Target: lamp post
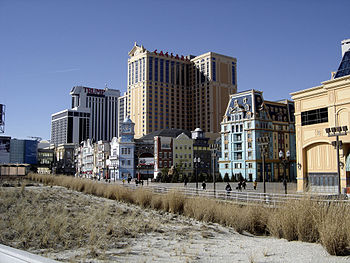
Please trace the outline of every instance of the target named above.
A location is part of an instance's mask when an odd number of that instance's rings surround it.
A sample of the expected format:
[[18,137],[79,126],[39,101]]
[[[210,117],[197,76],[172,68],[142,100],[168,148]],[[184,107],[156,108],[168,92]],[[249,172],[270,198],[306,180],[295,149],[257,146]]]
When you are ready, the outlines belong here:
[[196,175],[196,191],[198,191],[198,167],[200,163],[201,160],[200,157],[198,157],[196,158],[195,156],[194,160]]
[[337,127],[325,128],[326,132],[328,135],[328,137],[336,137],[336,141],[333,141],[332,144],[336,149],[337,153],[337,166],[338,186],[338,194],[341,195],[341,184],[340,169],[341,163],[340,161],[339,150],[342,146],[342,142],[343,141],[339,140],[339,136],[342,136],[347,135],[348,127],[346,126],[341,126],[343,127],[338,126]]
[[286,153],[286,159],[284,159],[284,154],[282,150],[280,150],[279,155],[279,159],[280,159],[282,164],[284,168],[284,176],[283,183],[285,190],[285,194],[287,194],[287,187],[286,172],[286,168],[289,163],[290,154],[289,149]]
[[266,193],[265,173],[265,156],[267,152],[269,146],[269,142],[270,140],[268,136],[262,136],[264,137],[259,137],[257,140],[258,144],[260,148],[262,159],[262,171],[263,185],[264,193]]
[[214,197],[216,197],[216,176],[215,172],[216,164],[217,150],[217,145],[213,144],[212,146],[211,144],[211,151],[212,155],[211,153],[212,159],[212,169],[213,185]]

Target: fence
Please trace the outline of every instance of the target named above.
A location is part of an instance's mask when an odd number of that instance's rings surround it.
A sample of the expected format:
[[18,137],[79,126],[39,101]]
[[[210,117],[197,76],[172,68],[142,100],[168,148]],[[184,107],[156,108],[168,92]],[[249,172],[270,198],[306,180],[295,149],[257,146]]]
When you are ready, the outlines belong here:
[[300,200],[307,198],[320,202],[330,203],[331,202],[345,202],[350,203],[346,196],[339,197],[338,195],[314,194],[287,194],[265,193],[261,193],[253,191],[230,191],[228,192],[224,190],[205,190],[187,187],[175,187],[153,186],[145,186],[130,184],[123,184],[124,187],[133,188],[131,189],[142,188],[147,189],[156,193],[165,194],[173,190],[177,191],[184,194],[188,196],[194,197],[215,198],[219,200],[234,202],[240,204],[262,204],[273,207],[279,206],[287,201]]

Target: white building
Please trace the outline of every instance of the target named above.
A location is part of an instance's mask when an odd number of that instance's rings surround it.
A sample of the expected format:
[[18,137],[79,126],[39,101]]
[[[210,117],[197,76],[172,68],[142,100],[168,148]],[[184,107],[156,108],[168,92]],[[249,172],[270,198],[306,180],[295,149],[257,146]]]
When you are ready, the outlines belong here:
[[94,166],[95,168],[94,162],[94,146],[89,138],[88,140],[87,140],[83,142],[82,153],[83,154],[82,159],[82,163],[81,172],[83,177],[90,178],[94,177]]
[[72,97],[72,109],[67,109],[59,112],[52,115],[52,121],[51,142],[56,145],[63,143],[79,143],[89,138],[95,141],[104,140],[109,141],[114,137],[118,136],[118,99],[120,95],[120,91],[106,88],[104,89],[98,89],[80,86],[77,86],[72,89],[70,93]]
[[121,95],[118,99],[118,133],[120,133],[121,125],[125,118],[126,118],[126,114],[127,108],[126,110],[127,102],[127,95],[125,92],[122,97]]
[[111,179],[120,179],[125,178],[125,179],[129,177],[134,178],[135,176],[134,155],[135,151],[134,132],[134,124],[129,118],[125,118],[125,119],[121,125],[121,130],[119,139],[113,137],[111,144],[111,151],[109,159],[109,172]]

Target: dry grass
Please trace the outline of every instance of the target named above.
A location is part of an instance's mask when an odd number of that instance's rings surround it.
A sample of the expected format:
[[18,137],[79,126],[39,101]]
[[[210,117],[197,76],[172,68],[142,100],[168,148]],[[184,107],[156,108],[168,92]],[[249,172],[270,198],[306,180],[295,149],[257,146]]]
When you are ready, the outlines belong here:
[[221,202],[213,199],[197,198],[191,198],[177,192],[171,192],[165,195],[160,195],[143,189],[139,189],[134,191],[117,185],[108,185],[86,180],[70,177],[31,174],[30,179],[41,182],[48,185],[60,185],[75,190],[90,194],[138,205],[144,208],[151,208],[177,214],[181,214],[199,220],[209,222],[219,223],[225,226],[233,227],[237,232],[241,233],[244,231],[259,235],[264,234],[286,239],[290,241],[295,240],[310,242],[320,242],[331,255],[342,255],[347,254],[350,243],[350,220],[349,205],[342,203],[334,203],[326,204],[307,199],[300,201],[296,201],[286,202],[282,207],[273,209],[260,206],[241,206],[228,202]]

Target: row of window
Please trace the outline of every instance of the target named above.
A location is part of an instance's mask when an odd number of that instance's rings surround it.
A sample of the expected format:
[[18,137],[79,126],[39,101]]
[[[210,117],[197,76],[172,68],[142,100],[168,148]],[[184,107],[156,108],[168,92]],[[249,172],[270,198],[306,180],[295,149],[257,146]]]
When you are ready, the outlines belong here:
[[139,82],[140,81],[144,81],[145,79],[145,58],[141,58],[141,59],[135,61],[131,63],[129,63],[129,75],[128,73],[129,78],[128,81],[129,85],[135,84]]
[[128,155],[126,154],[130,155],[131,153],[131,149],[129,148],[123,148],[125,147],[121,148],[121,151],[123,155]]

